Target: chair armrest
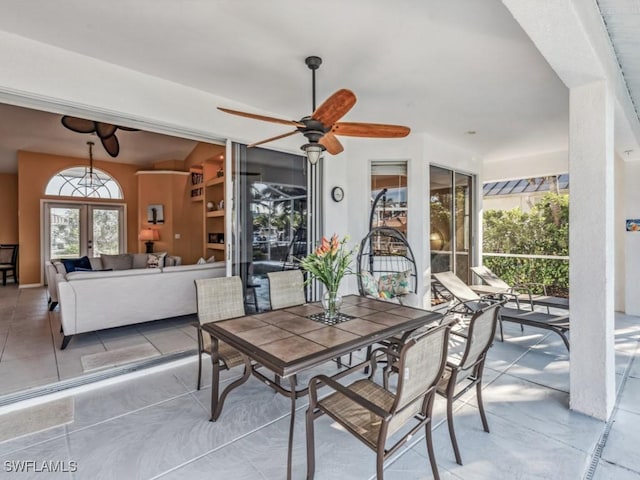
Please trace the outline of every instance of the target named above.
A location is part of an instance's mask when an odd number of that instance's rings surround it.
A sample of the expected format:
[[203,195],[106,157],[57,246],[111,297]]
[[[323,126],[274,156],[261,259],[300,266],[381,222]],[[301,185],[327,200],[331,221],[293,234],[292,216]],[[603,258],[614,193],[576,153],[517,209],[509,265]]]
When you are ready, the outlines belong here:
[[[390,413],[367,399],[357,394],[338,382],[325,375],[318,375],[310,379],[308,387],[309,391],[313,396],[311,398],[315,400],[317,395],[317,390],[318,384],[323,384],[328,386],[336,391],[341,393],[359,405],[385,420],[389,420],[392,416]],[[310,401],[309,408],[315,408],[315,402],[314,400],[313,405]]]

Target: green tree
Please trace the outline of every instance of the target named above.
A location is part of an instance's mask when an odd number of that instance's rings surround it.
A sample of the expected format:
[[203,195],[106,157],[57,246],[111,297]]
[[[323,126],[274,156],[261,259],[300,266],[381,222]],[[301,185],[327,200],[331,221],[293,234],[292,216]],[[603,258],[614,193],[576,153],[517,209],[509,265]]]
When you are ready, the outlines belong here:
[[[569,206],[567,194],[548,193],[526,213],[517,208],[508,211],[490,210],[485,212],[483,218],[483,250],[488,253],[502,253],[513,254],[569,256]],[[569,266],[567,261],[551,259],[528,259],[508,257],[485,257],[484,264],[510,284],[529,283],[540,283],[550,287],[547,293],[559,294],[568,293],[569,281]]]

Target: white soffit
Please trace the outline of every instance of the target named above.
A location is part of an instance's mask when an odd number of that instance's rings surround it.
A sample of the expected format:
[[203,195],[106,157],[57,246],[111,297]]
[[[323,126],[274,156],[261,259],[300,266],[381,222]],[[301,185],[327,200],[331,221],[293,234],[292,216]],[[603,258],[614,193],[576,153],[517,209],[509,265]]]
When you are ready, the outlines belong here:
[[637,114],[640,103],[640,0],[597,0],[599,8],[614,49],[624,78]]

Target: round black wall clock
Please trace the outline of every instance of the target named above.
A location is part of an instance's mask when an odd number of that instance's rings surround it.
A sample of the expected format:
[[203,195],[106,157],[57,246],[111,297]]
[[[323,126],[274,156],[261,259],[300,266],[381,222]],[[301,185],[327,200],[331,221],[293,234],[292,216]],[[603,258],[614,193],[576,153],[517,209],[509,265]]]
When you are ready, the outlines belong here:
[[343,200],[344,196],[344,192],[342,188],[338,186],[335,186],[331,191],[331,195],[332,199],[336,202],[339,202]]

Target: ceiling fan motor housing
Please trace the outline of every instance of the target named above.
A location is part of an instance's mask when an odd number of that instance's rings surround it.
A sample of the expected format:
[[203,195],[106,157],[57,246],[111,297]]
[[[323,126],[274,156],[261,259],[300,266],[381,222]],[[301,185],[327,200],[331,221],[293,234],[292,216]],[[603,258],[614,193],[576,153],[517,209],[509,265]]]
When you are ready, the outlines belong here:
[[331,129],[326,127],[319,121],[313,119],[309,116],[308,116],[301,119],[301,122],[305,124],[305,128],[299,127],[299,131],[308,139],[310,143],[318,143],[321,138]]

